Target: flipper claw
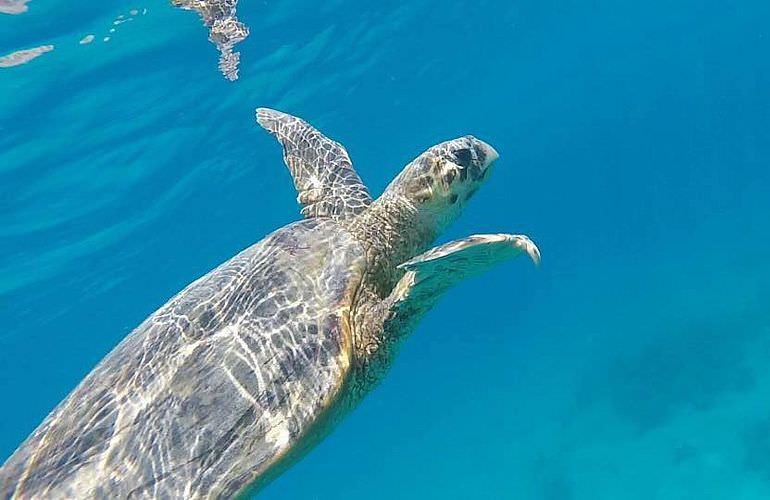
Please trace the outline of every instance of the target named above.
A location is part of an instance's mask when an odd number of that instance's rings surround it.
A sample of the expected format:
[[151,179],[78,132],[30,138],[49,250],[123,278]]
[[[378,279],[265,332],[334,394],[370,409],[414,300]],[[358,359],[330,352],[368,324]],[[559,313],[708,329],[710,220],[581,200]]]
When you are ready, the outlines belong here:
[[510,241],[513,241],[515,246],[521,249],[527,253],[536,267],[540,265],[541,261],[541,254],[539,249],[535,243],[528,237],[524,235],[507,235]]

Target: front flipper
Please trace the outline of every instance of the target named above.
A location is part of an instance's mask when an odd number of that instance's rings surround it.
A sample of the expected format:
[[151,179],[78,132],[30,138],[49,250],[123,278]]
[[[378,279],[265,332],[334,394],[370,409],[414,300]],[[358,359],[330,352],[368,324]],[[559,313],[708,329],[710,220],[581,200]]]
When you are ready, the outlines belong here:
[[320,217],[348,217],[358,214],[371,204],[372,199],[367,189],[353,168],[351,160],[343,146],[327,137],[300,118],[268,108],[257,108],[256,113],[257,122],[277,138],[283,148],[285,162],[289,169],[298,193],[298,201],[303,207],[300,213],[307,218]]
[[540,253],[536,245],[526,236],[505,234],[487,234],[471,236],[436,247],[400,265],[407,272],[398,283],[391,295],[391,302],[392,319],[400,319],[404,321],[415,321],[434,304],[440,295],[452,285],[464,279],[482,273],[497,264],[523,253],[527,253],[537,266],[540,261]]

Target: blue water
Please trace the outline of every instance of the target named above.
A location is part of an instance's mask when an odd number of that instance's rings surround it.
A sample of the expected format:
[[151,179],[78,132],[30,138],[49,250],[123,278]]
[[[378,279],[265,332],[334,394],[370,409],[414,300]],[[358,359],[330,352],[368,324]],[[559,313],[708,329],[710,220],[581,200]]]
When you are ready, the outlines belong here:
[[[4,460],[91,368],[138,323],[183,286],[274,229],[299,218],[295,195],[276,143],[253,122],[253,108],[266,105],[300,115],[346,145],[363,180],[378,194],[409,160],[434,143],[470,132],[493,145],[501,154],[493,176],[441,241],[481,232],[526,232],[541,246],[544,264],[537,270],[522,258],[454,288],[421,323],[384,383],[313,452],[264,490],[264,499],[518,498],[555,499],[770,499],[770,267],[767,262],[770,229],[770,7],[769,2],[584,0],[400,2],[242,0],[238,13],[252,33],[241,45],[240,79],[230,83],[217,72],[217,54],[196,14],[156,2],[33,0],[20,15],[0,14],[0,55],[45,44],[56,48],[23,65],[0,70],[0,461]],[[148,12],[118,26],[112,21],[144,7]],[[77,43],[87,34],[96,34],[91,44]]]

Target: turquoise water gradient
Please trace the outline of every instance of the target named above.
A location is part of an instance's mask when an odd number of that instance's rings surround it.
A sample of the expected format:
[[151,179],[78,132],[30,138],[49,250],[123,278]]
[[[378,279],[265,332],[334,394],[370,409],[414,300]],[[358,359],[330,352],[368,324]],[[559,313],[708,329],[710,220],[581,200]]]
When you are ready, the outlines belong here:
[[[230,83],[216,71],[217,54],[197,16],[157,2],[33,0],[23,15],[0,14],[0,55],[45,44],[56,48],[25,65],[0,70],[0,461],[4,460],[91,368],[139,322],[190,281],[278,227],[298,218],[295,196],[275,141],[254,124],[253,108],[266,105],[300,115],[346,145],[363,179],[376,194],[415,156],[435,142],[470,133],[490,142],[501,154],[493,176],[441,241],[479,232],[529,233],[544,253],[539,270],[521,258],[451,290],[410,339],[388,378],[326,441],[264,491],[264,499],[520,498],[543,499],[770,499],[770,92],[770,6],[769,2],[585,0],[402,2],[241,0],[240,15],[252,33],[241,45],[241,77]],[[115,27],[112,20],[136,7],[148,13]],[[77,44],[87,34],[96,34],[92,44]]]

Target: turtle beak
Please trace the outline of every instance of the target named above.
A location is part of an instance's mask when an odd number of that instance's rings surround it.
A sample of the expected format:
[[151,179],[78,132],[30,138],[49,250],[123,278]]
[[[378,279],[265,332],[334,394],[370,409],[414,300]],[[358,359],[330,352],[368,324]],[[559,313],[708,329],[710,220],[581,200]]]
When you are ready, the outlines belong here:
[[491,146],[483,141],[479,141],[479,148],[483,154],[485,159],[483,165],[485,169],[490,167],[499,157],[499,155],[495,149]]
[[475,151],[475,155],[478,160],[477,166],[475,167],[480,174],[480,178],[485,178],[494,163],[499,157],[497,151],[491,146],[485,142],[478,139],[472,136],[469,136]]

